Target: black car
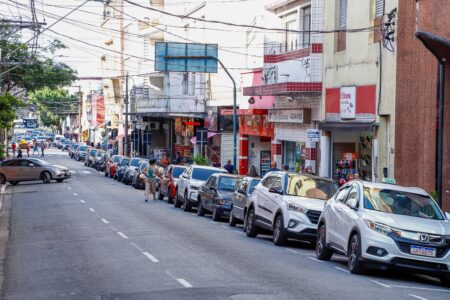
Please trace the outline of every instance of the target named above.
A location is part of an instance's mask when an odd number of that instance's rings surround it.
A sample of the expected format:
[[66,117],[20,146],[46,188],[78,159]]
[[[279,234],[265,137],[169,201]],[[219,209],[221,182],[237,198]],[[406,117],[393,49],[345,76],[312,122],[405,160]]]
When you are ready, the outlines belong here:
[[214,221],[218,221],[223,217],[229,217],[232,205],[232,196],[239,185],[240,179],[237,175],[217,173],[210,176],[206,183],[199,188],[197,215],[202,216],[207,212],[212,212],[213,216],[212,217]]
[[250,201],[250,198],[256,185],[261,181],[261,178],[245,177],[240,183],[237,189],[232,197],[232,207],[229,220],[229,225],[234,227],[238,222],[243,223],[245,219],[245,215]]

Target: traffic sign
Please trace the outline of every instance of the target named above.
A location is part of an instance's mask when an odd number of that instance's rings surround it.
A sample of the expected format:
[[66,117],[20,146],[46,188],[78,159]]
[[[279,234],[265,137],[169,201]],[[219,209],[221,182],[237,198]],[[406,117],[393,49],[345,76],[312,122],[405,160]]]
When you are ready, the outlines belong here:
[[319,142],[320,136],[320,131],[317,129],[307,129],[307,139],[311,142]]

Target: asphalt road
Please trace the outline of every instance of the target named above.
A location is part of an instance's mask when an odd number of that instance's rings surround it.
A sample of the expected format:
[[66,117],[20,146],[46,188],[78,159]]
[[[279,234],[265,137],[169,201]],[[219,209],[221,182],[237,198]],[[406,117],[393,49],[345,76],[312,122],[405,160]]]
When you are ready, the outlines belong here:
[[429,277],[397,272],[370,272],[366,275],[360,276],[348,274],[345,257],[337,256],[330,262],[322,262],[315,259],[314,251],[301,243],[293,242],[287,247],[273,246],[269,236],[260,236],[255,239],[247,238],[240,227],[230,228],[226,222],[213,222],[209,216],[199,217],[194,213],[186,213],[162,201],[144,203],[142,191],[133,189],[104,176],[74,160],[58,150],[49,150],[46,160],[69,167],[74,173],[73,178],[62,183],[43,184],[39,182],[21,183],[16,187],[8,186],[7,192],[12,194],[10,232],[2,292],[3,299],[231,299],[440,299],[450,299],[450,290],[440,286],[438,281]]

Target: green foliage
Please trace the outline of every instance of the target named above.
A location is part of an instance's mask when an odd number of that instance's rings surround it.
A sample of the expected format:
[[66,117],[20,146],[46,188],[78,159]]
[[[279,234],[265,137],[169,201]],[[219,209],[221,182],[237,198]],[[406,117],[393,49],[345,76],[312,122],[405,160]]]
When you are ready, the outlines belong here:
[[6,152],[6,148],[4,144],[2,143],[0,143],[0,161],[3,160],[4,156],[5,158]]
[[17,98],[13,96],[9,93],[4,93],[6,94],[0,95],[0,128],[4,128],[8,129],[12,127],[13,123],[14,120],[16,116],[16,109],[24,105],[24,103],[22,102]]
[[196,154],[193,159],[194,163],[197,165],[207,165],[208,163],[208,162],[207,158],[202,156],[203,155],[197,154]]
[[59,50],[67,47],[58,40],[54,40],[40,49],[39,53],[30,51],[27,45],[21,42],[20,35],[15,32],[15,28],[4,25],[0,25],[0,46],[2,54],[2,60],[11,64],[4,64],[0,65],[0,73],[6,72],[0,79],[2,91],[10,91],[20,89],[28,91],[33,91],[47,87],[57,88],[69,85],[76,79],[76,71],[64,63],[58,63],[47,57],[55,54]]
[[430,194],[434,201],[435,200],[437,203],[438,199],[438,192],[436,191],[431,192]]

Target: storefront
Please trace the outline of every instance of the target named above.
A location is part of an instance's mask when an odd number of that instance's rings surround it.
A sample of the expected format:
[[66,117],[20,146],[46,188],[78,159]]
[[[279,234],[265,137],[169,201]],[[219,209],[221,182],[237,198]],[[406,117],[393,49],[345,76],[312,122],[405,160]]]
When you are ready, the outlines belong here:
[[326,117],[324,121],[319,124],[319,129],[326,131],[325,136],[329,137],[329,155],[327,161],[329,168],[328,176],[333,178],[341,184],[345,183],[350,173],[364,180],[370,181],[374,181],[376,172],[377,147],[375,115],[375,104],[376,86],[354,86],[352,87],[346,87],[326,89]]

